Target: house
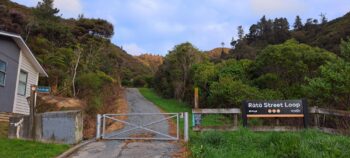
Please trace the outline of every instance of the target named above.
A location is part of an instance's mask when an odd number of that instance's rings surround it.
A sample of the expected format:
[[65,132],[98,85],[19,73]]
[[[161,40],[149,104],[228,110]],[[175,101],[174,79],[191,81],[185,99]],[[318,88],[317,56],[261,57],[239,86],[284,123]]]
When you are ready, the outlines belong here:
[[28,99],[30,95],[30,89],[31,85],[38,85],[39,76],[48,77],[46,72],[36,59],[33,54],[24,41],[19,35],[14,34],[0,31],[0,113],[13,114],[19,114],[28,115],[30,111]]

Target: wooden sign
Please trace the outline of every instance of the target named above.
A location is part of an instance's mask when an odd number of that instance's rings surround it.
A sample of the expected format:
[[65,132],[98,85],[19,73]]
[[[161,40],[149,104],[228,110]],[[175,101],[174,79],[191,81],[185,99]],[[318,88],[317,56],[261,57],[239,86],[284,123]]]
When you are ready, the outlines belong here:
[[247,100],[243,102],[243,111],[242,115],[243,119],[243,125],[247,127],[247,122],[248,118],[304,118],[304,124],[305,128],[307,125],[307,115],[308,113],[306,100],[283,100],[263,101]]

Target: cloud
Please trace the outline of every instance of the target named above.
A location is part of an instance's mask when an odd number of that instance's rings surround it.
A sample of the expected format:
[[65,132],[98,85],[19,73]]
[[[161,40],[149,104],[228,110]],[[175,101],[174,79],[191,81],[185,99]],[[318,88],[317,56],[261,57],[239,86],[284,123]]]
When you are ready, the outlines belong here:
[[303,0],[251,0],[250,3],[252,8],[255,13],[256,14],[260,15],[267,14],[271,14],[273,15],[281,13],[292,13],[304,11],[306,7],[305,5],[306,5]]
[[[123,45],[126,50],[130,53],[136,55],[144,52],[158,54],[165,54],[177,44],[188,41],[192,43],[202,50],[209,50],[220,46],[220,42],[225,42],[227,47],[233,36],[236,38],[237,26],[243,25],[247,34],[250,26],[255,23],[265,14],[267,18],[284,17],[288,18],[290,25],[294,20],[296,15],[300,15],[304,21],[308,18],[318,18],[320,13],[325,13],[329,20],[333,19],[342,15],[349,11],[350,0],[55,0],[55,6],[59,8],[64,17],[77,17],[78,14],[83,13],[85,17],[106,19],[115,25],[115,34],[112,40],[116,45]],[[22,4],[34,7],[39,0],[12,0]]]
[[[77,18],[79,14],[81,14],[83,13],[83,9],[82,4],[80,0],[54,0],[54,7],[58,8],[60,11],[60,13],[58,13],[63,15],[63,17],[70,18]],[[38,2],[42,2],[42,0],[14,0],[15,2],[26,5],[31,7],[35,7],[38,3]]]
[[73,17],[74,18],[78,17],[78,15],[83,13],[83,8],[80,0],[55,0],[53,5],[59,9],[60,9],[60,13],[63,14],[64,17],[69,17],[69,18]]
[[123,45],[123,49],[126,50],[127,53],[135,56],[143,54],[146,52],[143,48],[139,47],[138,45],[134,43],[129,43],[131,44],[127,44]]

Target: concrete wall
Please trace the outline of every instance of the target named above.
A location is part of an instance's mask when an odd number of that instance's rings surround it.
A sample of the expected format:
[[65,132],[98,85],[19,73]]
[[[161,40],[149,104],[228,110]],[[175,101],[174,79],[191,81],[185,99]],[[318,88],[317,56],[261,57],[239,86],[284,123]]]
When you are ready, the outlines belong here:
[[0,86],[0,112],[13,112],[13,109],[15,97],[17,76],[19,61],[20,50],[14,41],[10,38],[0,36],[0,60],[1,60],[7,63],[6,68],[5,86]]
[[[40,141],[46,142],[50,142],[68,144],[74,144],[78,143],[82,140],[83,136],[83,115],[81,111],[64,111],[60,112],[50,112],[41,114],[37,114],[36,121],[36,139]],[[25,120],[19,136],[23,139],[28,139],[30,138],[28,134],[29,132],[29,116],[15,116],[10,118],[9,134],[9,138],[16,138],[16,128],[10,123],[17,123],[22,117]]]
[[78,111],[65,111],[63,112],[57,112],[43,113],[42,116],[42,140],[58,142],[68,144],[74,144],[82,140],[83,136],[83,125],[82,112]]

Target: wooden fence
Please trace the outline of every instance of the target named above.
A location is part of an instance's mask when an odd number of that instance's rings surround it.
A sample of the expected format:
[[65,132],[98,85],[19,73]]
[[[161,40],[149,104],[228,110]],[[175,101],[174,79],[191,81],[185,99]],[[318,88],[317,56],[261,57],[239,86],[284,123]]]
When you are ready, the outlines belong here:
[[[238,121],[239,115],[241,115],[241,110],[238,108],[231,108],[229,109],[192,109],[193,119],[194,120],[195,120],[195,115],[219,114],[232,115],[233,115],[233,123],[232,125],[224,126],[205,126],[195,125],[194,121],[193,122],[193,130],[196,131],[210,131],[214,130],[225,131],[234,131],[238,129],[239,128]],[[315,128],[327,133],[350,134],[348,130],[331,128],[321,127],[320,124],[320,120],[321,116],[335,116],[347,118],[350,118],[350,112],[348,111],[336,110],[323,108],[319,108],[316,106],[313,107],[309,107],[309,112],[310,119],[313,117],[313,126],[309,127]],[[256,131],[298,131],[304,128],[303,127],[289,126],[252,126],[254,127],[249,127],[251,130]]]

